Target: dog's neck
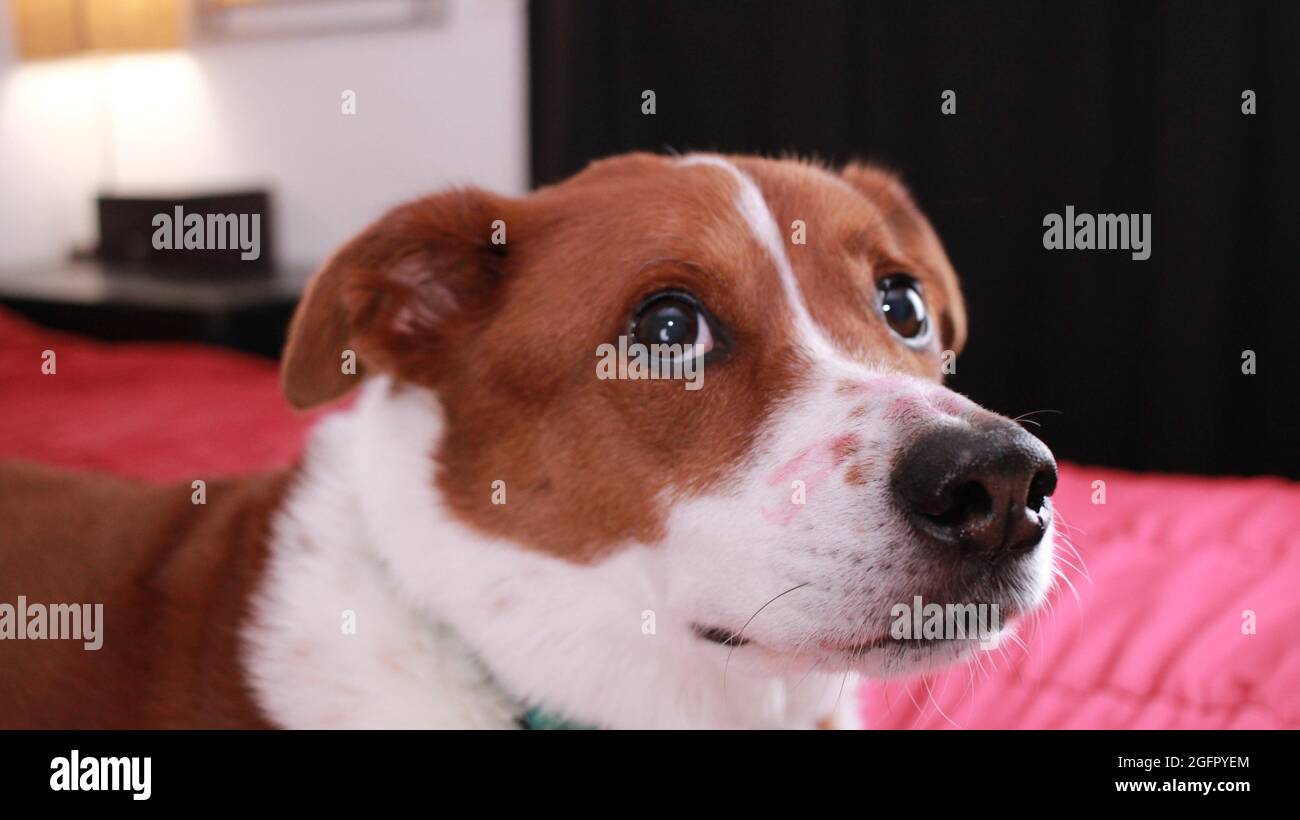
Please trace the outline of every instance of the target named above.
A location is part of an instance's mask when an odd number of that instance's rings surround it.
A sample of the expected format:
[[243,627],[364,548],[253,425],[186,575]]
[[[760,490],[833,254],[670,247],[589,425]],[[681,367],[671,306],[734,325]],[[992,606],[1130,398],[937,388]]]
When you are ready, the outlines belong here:
[[725,668],[726,651],[693,637],[688,625],[676,621],[666,591],[657,588],[654,547],[631,545],[596,565],[577,565],[472,531],[444,508],[433,485],[434,453],[441,431],[441,409],[432,394],[373,378],[353,409],[330,417],[314,432],[297,486],[275,523],[270,570],[245,637],[252,684],[272,721],[298,726],[511,727],[532,707],[575,723],[613,728],[814,726],[838,700],[844,709],[851,694],[838,695],[840,679],[773,678]]

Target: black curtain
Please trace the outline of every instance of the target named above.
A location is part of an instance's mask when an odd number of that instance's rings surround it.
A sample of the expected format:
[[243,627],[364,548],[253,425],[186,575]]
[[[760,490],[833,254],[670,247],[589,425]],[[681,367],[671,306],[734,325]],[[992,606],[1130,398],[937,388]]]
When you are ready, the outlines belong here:
[[[530,8],[532,163],[537,185],[562,179],[597,157],[633,149],[807,154],[837,163],[857,156],[899,169],[940,232],[964,284],[971,317],[971,339],[950,384],[979,402],[1010,415],[1046,409],[1039,434],[1065,459],[1146,470],[1300,476],[1300,316],[1300,154],[1300,3],[1229,3],[719,2],[534,0]],[[1045,251],[1043,218],[1069,205],[1084,213],[1151,213],[1152,258],[1136,262],[1124,251]],[[956,116],[941,115],[941,93],[956,91]],[[1257,94],[1257,114],[1241,113],[1246,88]],[[645,89],[656,93],[656,114],[640,113]],[[1255,353],[1257,373],[1241,372],[1246,349]]]

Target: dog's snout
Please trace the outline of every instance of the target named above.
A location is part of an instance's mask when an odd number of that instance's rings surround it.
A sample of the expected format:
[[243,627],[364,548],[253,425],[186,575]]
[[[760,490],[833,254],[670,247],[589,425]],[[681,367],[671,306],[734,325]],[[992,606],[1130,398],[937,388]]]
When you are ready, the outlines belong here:
[[1049,522],[1050,510],[1046,500],[1056,488],[1056,466],[1051,453],[1043,443],[1012,421],[1001,420],[978,428],[944,426],[922,434],[911,442],[893,471],[892,482],[895,496],[916,527],[939,546],[959,550],[966,556],[995,559],[1032,550],[1040,542]]

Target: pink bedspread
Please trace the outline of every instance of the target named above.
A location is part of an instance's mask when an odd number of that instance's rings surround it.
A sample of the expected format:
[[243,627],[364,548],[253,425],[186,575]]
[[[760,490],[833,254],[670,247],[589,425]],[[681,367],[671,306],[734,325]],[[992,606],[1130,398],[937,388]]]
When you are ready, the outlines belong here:
[[[1090,576],[1062,566],[1079,599],[1067,588],[1056,592],[1037,629],[1023,629],[1024,649],[1015,646],[985,654],[980,667],[956,669],[924,682],[865,685],[865,717],[870,726],[893,728],[1300,728],[1300,485],[1276,479],[1214,479],[1146,475],[1064,464],[1055,501]],[[1093,481],[1105,481],[1106,504],[1093,504]]]
[[[1143,475],[1064,464],[1056,502],[1092,580],[1075,568],[1063,567],[1079,599],[1066,588],[1053,593],[1051,613],[1022,634],[1028,649],[1013,647],[984,654],[980,667],[962,667],[925,681],[866,684],[862,690],[866,724],[879,728],[1300,728],[1300,485],[1273,479],[1209,479]],[[0,311],[0,458],[17,457],[150,479],[190,480],[285,464],[298,453],[311,418],[291,412],[280,396],[274,364],[214,349],[180,345],[103,344],[39,329]],[[42,353],[55,351],[56,374],[41,374]],[[1093,504],[1093,481],[1105,481],[1106,504]]]

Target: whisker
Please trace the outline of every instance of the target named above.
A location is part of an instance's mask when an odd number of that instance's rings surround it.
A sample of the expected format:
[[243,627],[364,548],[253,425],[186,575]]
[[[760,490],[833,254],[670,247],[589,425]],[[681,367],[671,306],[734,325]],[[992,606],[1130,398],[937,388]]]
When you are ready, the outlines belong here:
[[914,729],[921,718],[924,717],[924,711],[913,695],[909,684],[903,687],[917,711],[917,713],[912,722],[909,728]]
[[1076,605],[1079,609],[1081,615],[1082,609],[1081,598],[1077,590],[1066,574],[1057,568],[1053,568],[1053,572],[1070,590],[1076,602]]
[[842,697],[845,685],[850,674],[850,670],[845,670],[841,682],[837,696],[832,708],[832,713],[838,712],[839,703]]
[[994,657],[994,653],[988,652],[986,654],[988,658],[990,666],[995,673],[1000,671],[997,665],[996,661]]
[[1021,637],[1013,632],[1011,632],[1006,635],[1006,639],[1014,643],[1024,651],[1026,655],[1029,654],[1029,647]]
[[1057,537],[1064,547],[1068,549],[1070,556],[1074,558],[1078,565],[1069,562],[1060,553],[1056,557],[1057,560],[1065,563],[1081,575],[1086,580],[1092,585],[1094,582],[1087,568],[1086,563],[1077,547],[1070,538],[1058,532]]
[[1060,556],[1057,556],[1057,562],[1073,570],[1082,577],[1087,578],[1087,576],[1083,569],[1072,562]]
[[929,676],[922,678],[922,684],[926,689],[929,702],[933,704],[937,713],[946,721],[955,728],[962,728],[945,713],[934,696]]
[[790,593],[803,587],[808,586],[810,582],[804,582],[778,594],[764,604],[747,620],[735,637],[735,641],[731,644],[724,667],[723,686],[724,693],[726,692],[727,678],[731,657],[735,650],[737,645],[742,641],[745,631],[748,627],[761,612],[777,600]]
[[813,637],[813,633],[809,633],[798,643],[792,656],[792,662],[798,660],[799,655],[804,647],[810,642]]
[[799,687],[824,660],[824,658],[820,658],[814,661],[814,662],[794,686],[789,690],[792,695]]
[[1064,415],[1065,411],[1054,409],[1042,409],[1025,412],[1015,417],[1011,420],[1016,422],[1024,420],[1030,416],[1045,413]]
[[1055,510],[1056,516],[1056,521],[1059,526],[1064,526],[1073,532],[1086,535],[1086,532],[1076,526],[1069,524],[1059,510]]
[[973,701],[978,674],[982,669],[982,660],[980,656],[983,653],[978,651],[972,659],[973,663],[967,663],[968,677],[968,682],[963,698],[969,698]]

